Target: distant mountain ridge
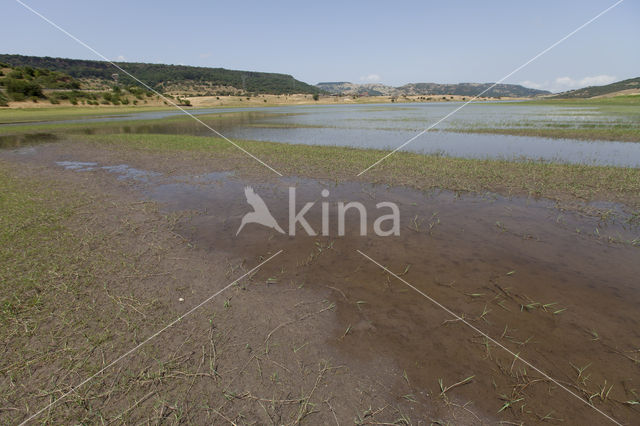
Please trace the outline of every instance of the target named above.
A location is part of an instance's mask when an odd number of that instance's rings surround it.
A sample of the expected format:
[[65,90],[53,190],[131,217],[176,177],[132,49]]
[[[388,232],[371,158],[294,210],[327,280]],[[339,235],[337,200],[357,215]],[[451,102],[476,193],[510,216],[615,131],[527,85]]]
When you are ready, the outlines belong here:
[[613,95],[617,93],[621,94],[630,93],[640,93],[640,77],[624,80],[601,86],[592,86],[565,92],[563,92],[553,96],[553,98],[563,99],[576,98],[589,98],[599,96]]
[[[347,82],[322,82],[315,85],[320,89],[332,94],[359,95],[367,95],[371,96],[382,95],[392,96],[413,95],[440,95],[475,96],[492,86],[494,83],[467,83],[449,84],[427,83],[412,83],[397,87],[390,86],[379,84],[359,84]],[[528,88],[520,85],[510,84],[497,84],[486,92],[482,97],[531,97],[551,94],[548,91]]]
[[[182,90],[190,88],[197,88],[200,92],[204,86],[214,94],[224,94],[228,92],[271,94],[289,94],[295,93],[314,94],[319,92],[318,88],[298,80],[288,74],[271,73],[178,65],[125,62],[114,62],[156,90],[164,91],[165,86],[172,86]],[[0,54],[0,62],[8,64],[14,67],[27,66],[61,72],[69,75],[77,79],[96,79],[109,84],[114,84],[113,74],[118,74],[118,82],[127,85],[140,85],[137,82],[115,68],[110,63],[103,61],[17,55],[13,54]]]
[[393,87],[380,84],[371,83],[369,84],[359,84],[348,82],[321,82],[315,85],[319,89],[332,94],[358,95],[362,95],[366,94],[370,96],[391,95],[395,95],[397,90]]

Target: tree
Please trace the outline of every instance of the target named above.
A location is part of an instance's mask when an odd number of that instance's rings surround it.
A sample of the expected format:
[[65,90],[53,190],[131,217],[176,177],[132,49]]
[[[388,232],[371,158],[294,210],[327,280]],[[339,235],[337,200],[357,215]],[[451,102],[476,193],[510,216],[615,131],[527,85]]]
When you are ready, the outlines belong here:
[[7,78],[4,82],[8,94],[15,100],[21,100],[27,97],[44,97],[42,89],[38,84],[31,82],[23,80],[13,79]]

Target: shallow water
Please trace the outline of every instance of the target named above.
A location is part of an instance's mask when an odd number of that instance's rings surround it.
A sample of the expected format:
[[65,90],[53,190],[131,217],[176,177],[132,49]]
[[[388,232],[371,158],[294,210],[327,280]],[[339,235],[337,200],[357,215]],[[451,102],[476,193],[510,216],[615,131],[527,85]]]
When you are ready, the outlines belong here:
[[36,145],[42,143],[53,142],[58,140],[58,136],[51,133],[42,132],[40,133],[12,135],[0,135],[0,149],[12,149],[21,148],[27,146]]
[[[174,229],[197,250],[220,253],[227,259],[255,259],[281,249],[285,252],[252,285],[264,285],[267,277],[278,276],[273,293],[311,287],[336,305],[334,337],[320,343],[332,347],[354,368],[379,361],[405,373],[406,381],[426,392],[437,392],[439,379],[449,384],[473,375],[473,385],[456,388],[456,402],[474,401],[473,409],[493,418],[504,403],[498,396],[510,393],[521,376],[521,365],[494,345],[483,344],[482,337],[363,257],[358,250],[385,265],[428,296],[465,318],[522,357],[565,383],[577,383],[572,365],[590,365],[589,396],[604,382],[615,384],[610,397],[622,402],[635,397],[625,390],[639,381],[637,363],[640,322],[636,309],[640,300],[638,252],[639,230],[624,214],[609,220],[563,211],[550,201],[516,197],[506,198],[494,194],[462,195],[444,191],[423,192],[405,188],[349,182],[338,183],[290,177],[265,181],[244,179],[232,173],[211,171],[194,176],[186,166],[155,171],[156,162],[134,163],[122,153],[111,156],[79,154],[71,143],[35,147],[24,156],[6,150],[1,154],[17,161],[31,161],[83,180],[96,179],[130,184],[142,200],[157,201],[163,213],[175,213],[180,218]],[[271,115],[254,111],[217,122],[225,133],[281,131],[300,135],[308,141],[315,130],[320,144],[333,132],[395,136],[411,130],[379,130],[366,124],[374,120],[354,119],[356,127],[339,127],[339,120],[317,122],[336,127],[295,127],[287,129],[256,126],[300,120],[318,120],[325,107],[300,107],[295,115]],[[297,211],[308,201],[317,203],[305,217],[317,232],[322,228],[321,191],[328,188],[330,236],[308,236],[300,229],[295,238],[252,223],[236,236],[242,217],[251,210],[242,190],[250,184],[267,204],[278,223],[287,230],[289,186],[297,186]],[[369,213],[368,230],[377,215],[375,204],[383,200],[398,203],[401,213],[401,236],[395,237],[359,236],[356,215],[347,215],[347,236],[336,236],[337,201],[361,201]],[[593,413],[550,384],[537,380],[527,383],[526,407],[540,417],[551,411],[568,420],[565,424],[594,424]],[[163,123],[146,123],[80,130],[87,133],[106,132],[203,134],[195,122]],[[613,405],[612,415],[630,425],[637,414],[634,406]],[[390,107],[363,106],[363,117],[386,113]],[[460,140],[488,146],[495,137],[484,140],[465,133]],[[398,123],[404,123],[408,106],[397,108]],[[622,210],[618,205],[596,204],[606,210]],[[426,134],[425,142],[449,132]],[[318,338],[313,329],[299,340]],[[537,138],[512,138],[537,144]],[[374,377],[380,372],[370,368],[366,371]]]
[[[640,143],[601,141],[586,141],[520,136],[456,133],[447,130],[474,127],[542,127],[551,123],[569,128],[585,125],[632,125],[638,117],[615,114],[604,114],[595,108],[533,105],[512,105],[508,103],[470,104],[436,127],[440,131],[426,133],[402,149],[408,151],[468,158],[494,158],[512,160],[535,160],[629,167],[640,167]],[[440,103],[295,106],[260,108],[215,108],[191,110],[194,115],[239,112],[221,119],[202,119],[229,138],[315,145],[325,145],[383,149],[394,149],[456,108],[460,103],[438,102]],[[210,136],[212,131],[192,120],[166,122],[162,120],[184,114],[179,111],[162,111],[65,121],[68,123],[91,123],[129,121],[121,126],[86,127],[72,131],[90,134],[102,133],[179,134]],[[134,121],[154,119],[158,122],[136,124]]]
[[[484,346],[480,335],[457,322],[441,308],[405,286],[358,253],[357,249],[393,270],[404,279],[554,377],[569,381],[574,374],[570,364],[589,365],[595,382],[634,383],[639,379],[634,361],[640,329],[636,306],[640,302],[638,248],[625,244],[611,243],[610,235],[627,241],[638,236],[638,228],[623,221],[609,222],[561,210],[548,200],[500,197],[493,194],[460,196],[446,191],[423,192],[405,188],[349,182],[338,183],[289,177],[267,182],[245,180],[230,173],[166,175],[139,170],[151,178],[141,183],[132,176],[125,177],[137,186],[143,198],[157,201],[165,212],[190,212],[175,228],[198,249],[235,257],[252,258],[281,249],[285,251],[273,268],[283,273],[292,284],[278,283],[280,288],[293,289],[300,285],[331,292],[332,302],[337,303],[335,339],[326,342],[352,361],[366,363],[381,359],[395,364],[420,389],[432,390],[441,377],[450,383],[474,374],[474,387],[457,389],[457,394],[472,401],[485,415],[494,415],[502,403],[493,395],[510,390],[498,367],[505,364],[507,373],[515,361],[494,346]],[[328,201],[330,236],[309,236],[299,228],[295,238],[255,224],[249,224],[236,236],[242,216],[251,210],[242,189],[250,184],[266,203],[276,220],[286,229],[289,186],[297,187],[297,211],[308,201],[316,203],[305,217],[317,232],[323,220],[319,202]],[[394,201],[401,209],[401,236],[395,237],[359,236],[358,216],[347,214],[347,235],[336,236],[337,201],[359,201],[368,208],[370,232],[378,201]],[[561,391],[542,385],[527,389],[527,406],[547,412],[552,409],[573,421],[586,423],[593,414]],[[73,173],[110,173],[117,169],[95,162],[71,163],[57,164]],[[629,407],[616,406],[615,417],[629,420],[634,414]],[[622,386],[615,386],[611,397],[627,398]],[[328,189],[331,195],[321,199],[321,190]]]
[[86,172],[98,170],[103,170],[118,175],[118,179],[121,180],[131,179],[137,181],[148,182],[150,178],[161,177],[161,173],[137,169],[125,164],[102,166],[95,162],[63,161],[57,161],[56,165],[63,167],[67,170],[73,170],[79,172]]

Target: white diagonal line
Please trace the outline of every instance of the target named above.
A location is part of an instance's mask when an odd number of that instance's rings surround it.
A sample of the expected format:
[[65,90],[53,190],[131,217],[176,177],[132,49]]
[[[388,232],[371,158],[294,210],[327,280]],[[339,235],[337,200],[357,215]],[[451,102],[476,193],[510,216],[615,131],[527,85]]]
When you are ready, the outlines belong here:
[[417,134],[360,172],[357,176],[360,176],[393,154],[424,134],[448,118],[453,115],[473,101],[494,87],[510,77],[560,44],[581,30],[624,1],[625,0],[619,0],[601,12],[539,53],[518,67],[484,90],[428,127]]
[[31,7],[20,0],[15,0],[15,1],[51,25],[107,62],[142,85],[146,88],[162,98],[166,102],[170,104],[204,126],[212,132],[228,142],[241,151],[278,175],[282,177],[281,173],[222,134],[192,114],[139,79],[103,55],[99,52],[58,25]]
[[133,348],[126,352],[91,376],[81,382],[53,402],[44,407],[19,424],[24,425],[38,416],[43,412],[61,401],[81,387],[117,363],[130,355],[150,341],[188,316],[242,279],[256,270],[283,252],[283,250],[280,250],[256,266],[209,297],[149,337]]
[[449,309],[427,294],[417,288],[384,266],[361,251],[356,249],[358,253],[388,273],[393,276],[418,293],[459,321],[466,325],[474,331],[478,333],[511,355],[516,359],[522,362],[582,402],[602,415],[615,424],[622,426],[622,424],[598,408],[584,400],[584,399],[574,392],[543,371],[513,352],[509,349],[464,319],[464,317],[460,316]]

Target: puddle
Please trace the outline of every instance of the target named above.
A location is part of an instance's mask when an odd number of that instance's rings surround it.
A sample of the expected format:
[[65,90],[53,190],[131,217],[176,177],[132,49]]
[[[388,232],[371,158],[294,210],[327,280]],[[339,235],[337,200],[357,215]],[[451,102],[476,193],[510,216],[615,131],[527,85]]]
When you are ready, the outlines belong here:
[[[121,165],[113,166],[67,161],[56,164],[76,172],[104,170],[121,178],[148,182],[140,190],[145,198],[159,202],[164,212],[191,211],[174,229],[198,249],[219,253],[226,257],[250,259],[283,249],[277,263],[268,267],[277,279],[279,291],[292,291],[301,286],[328,294],[336,305],[334,337],[325,343],[343,360],[356,368],[387,363],[405,374],[411,385],[426,392],[437,391],[440,378],[450,384],[473,375],[473,385],[457,387],[454,398],[461,403],[468,401],[485,416],[494,417],[502,405],[501,394],[509,394],[515,386],[533,383],[527,389],[527,406],[534,410],[560,410],[565,418],[580,419],[593,415],[580,404],[569,403],[572,397],[533,377],[522,383],[523,367],[505,353],[469,328],[359,254],[360,250],[422,291],[552,376],[567,381],[576,376],[571,365],[589,365],[594,383],[637,383],[640,379],[633,357],[640,345],[640,318],[636,307],[640,304],[640,248],[611,241],[638,241],[640,229],[624,219],[608,220],[560,210],[550,201],[492,195],[460,195],[444,191],[423,192],[405,188],[349,182],[336,183],[290,177],[272,181],[246,181],[226,172],[148,180],[161,174]],[[299,226],[295,238],[256,224],[249,224],[236,236],[242,217],[251,210],[243,190],[251,185],[283,229],[288,230],[289,186],[296,186],[296,212],[308,202],[316,202],[304,217],[318,234],[323,222],[322,202],[328,202],[329,236],[310,236]],[[376,203],[392,200],[401,210],[401,236],[379,237],[372,232],[372,223],[379,215]],[[366,207],[369,237],[359,236],[359,217],[354,210],[346,214],[346,236],[338,236],[337,202],[359,201]],[[629,398],[620,384],[611,393],[617,399]],[[622,214],[613,204],[592,205]],[[321,196],[323,188],[329,191],[329,197]],[[300,339],[313,339],[312,333]]]
[[60,136],[50,133],[31,133],[33,134],[9,135],[0,135],[0,149],[12,149],[26,147],[43,143],[54,142],[58,140]]
[[[631,361],[611,351],[606,345],[614,345],[621,354],[636,349],[640,343],[640,319],[636,311],[640,299],[638,247],[607,243],[610,234],[629,242],[640,235],[639,229],[622,221],[603,224],[601,220],[558,210],[552,202],[494,196],[460,196],[447,192],[424,192],[349,182],[338,184],[293,178],[282,179],[275,184],[222,178],[208,184],[168,183],[152,186],[145,195],[161,203],[167,211],[191,210],[198,213],[178,225],[177,231],[199,248],[247,258],[283,248],[285,252],[273,272],[285,271],[280,284],[286,288],[309,287],[330,292],[337,307],[336,339],[326,343],[347,359],[367,366],[385,360],[406,373],[413,386],[434,391],[441,377],[452,383],[472,375],[487,397],[478,398],[478,387],[458,390],[457,394],[491,417],[500,407],[499,393],[507,393],[514,382],[498,374],[497,362],[509,365],[513,360],[493,346],[488,359],[480,335],[455,322],[448,314],[361,256],[356,250],[361,250],[452,310],[460,314],[530,362],[559,378],[573,375],[569,362],[594,362],[593,374],[613,382],[640,378]],[[318,233],[322,223],[321,201],[329,202],[330,237],[308,236],[300,227],[294,238],[255,224],[249,224],[235,237],[242,216],[251,210],[242,191],[249,184],[264,200],[278,223],[287,230],[289,185],[296,185],[297,211],[307,202],[317,202],[304,217]],[[371,223],[377,217],[375,203],[393,200],[402,212],[400,237],[376,237],[371,231]],[[360,201],[369,212],[369,237],[360,237],[358,215],[347,213],[347,235],[337,237],[336,217],[338,201]],[[548,407],[551,403],[546,385],[530,390],[529,405]],[[558,391],[552,396],[576,418],[584,415],[583,408],[566,402],[567,396]],[[594,343],[590,330],[607,337]],[[321,189],[329,189],[330,197],[321,198]]]
[[159,177],[163,175],[160,173],[137,169],[124,164],[113,166],[104,166],[100,168],[111,173],[119,174],[118,179],[123,180],[127,179],[131,179],[144,182],[148,182],[150,178]]
[[90,171],[95,169],[98,163],[90,162],[66,161],[57,161],[56,164],[63,167],[67,170],[84,171]]
[[110,173],[117,174],[119,180],[134,180],[142,182],[149,182],[149,179],[162,176],[162,174],[157,172],[142,170],[131,167],[125,164],[110,166],[100,166],[95,162],[62,161],[57,161],[56,164],[63,167],[67,170],[73,170],[79,172],[85,172],[99,170],[104,170]]

